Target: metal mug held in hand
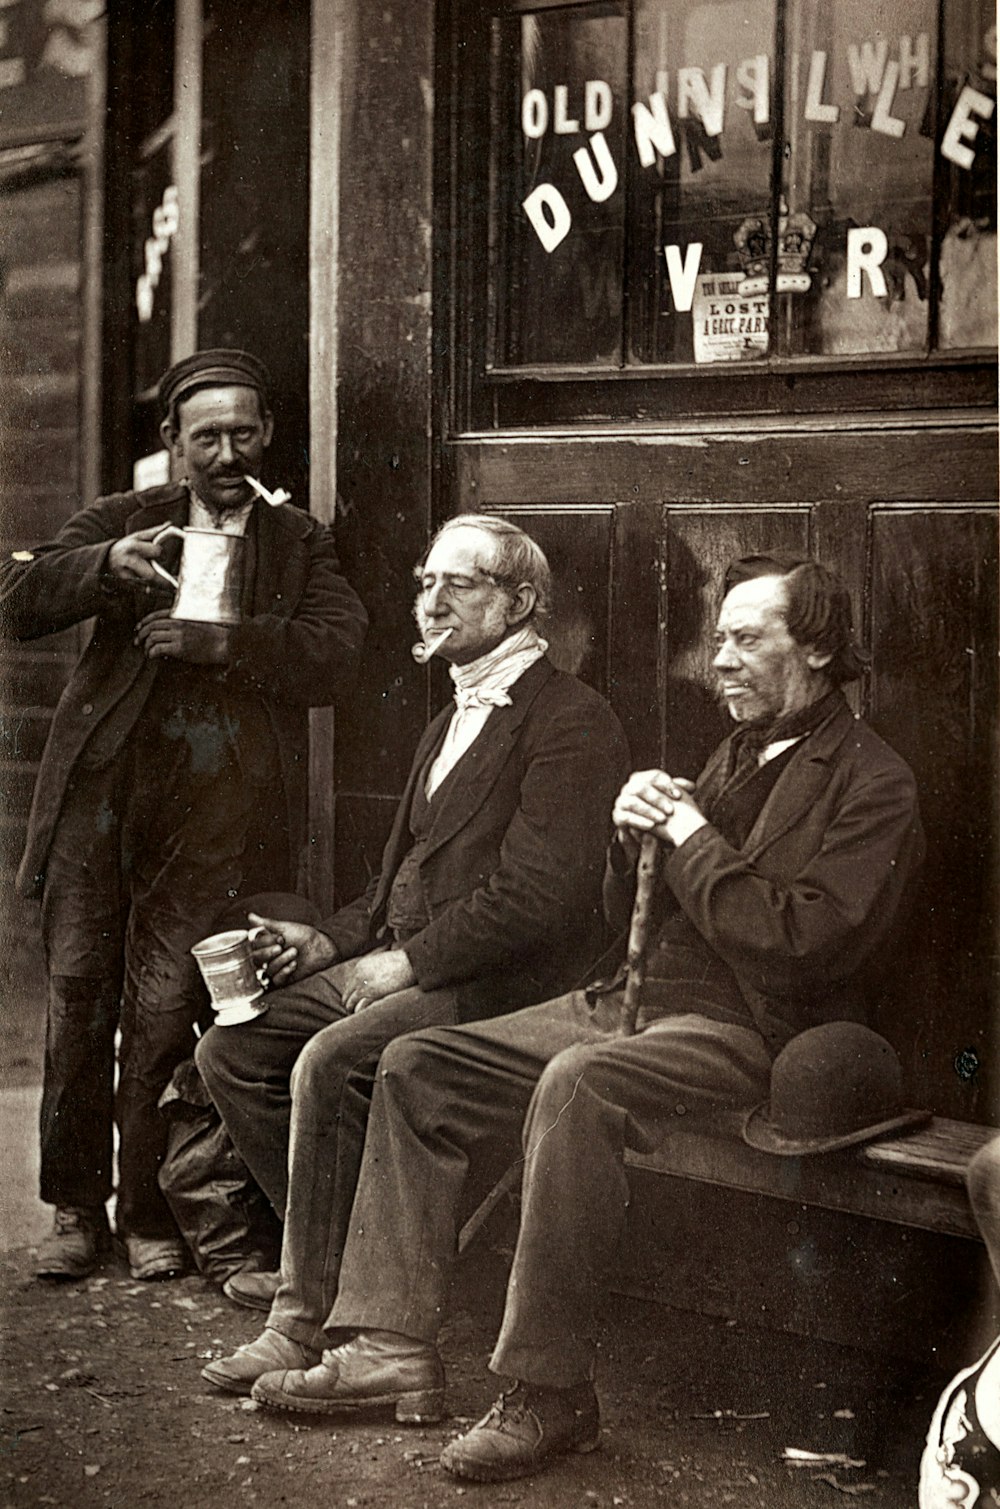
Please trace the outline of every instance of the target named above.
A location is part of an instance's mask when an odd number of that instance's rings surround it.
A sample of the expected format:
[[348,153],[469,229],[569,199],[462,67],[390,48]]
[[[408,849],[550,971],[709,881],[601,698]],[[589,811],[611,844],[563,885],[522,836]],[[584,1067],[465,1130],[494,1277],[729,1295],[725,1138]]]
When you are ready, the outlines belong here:
[[251,940],[264,929],[257,927],[251,930],[235,929],[216,934],[199,941],[190,950],[197,963],[209,993],[217,1026],[229,1026],[253,1020],[268,1009],[263,999],[265,972],[254,968]]
[[178,576],[174,577],[156,561],[151,561],[154,571],[176,589],[176,597],[170,612],[171,618],[224,625],[238,624],[241,619],[240,601],[243,573],[244,537],[216,530],[191,527],[182,528],[168,523],[155,537],[155,542],[170,536],[181,538],[183,545]]

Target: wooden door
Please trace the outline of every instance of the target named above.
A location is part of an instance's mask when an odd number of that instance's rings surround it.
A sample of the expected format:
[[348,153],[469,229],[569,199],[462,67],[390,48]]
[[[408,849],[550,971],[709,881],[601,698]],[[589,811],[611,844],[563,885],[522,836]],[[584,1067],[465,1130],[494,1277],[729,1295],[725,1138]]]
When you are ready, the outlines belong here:
[[527,528],[549,553],[558,585],[548,635],[556,661],[607,693],[626,726],[636,768],[653,764],[693,776],[728,726],[715,694],[710,645],[724,567],[731,558],[764,548],[812,553],[839,572],[851,591],[858,628],[872,655],[870,674],[847,691],[853,704],[910,763],[918,780],[929,850],[907,941],[907,965],[879,1004],[878,1022],[905,1055],[910,1097],[942,1114],[987,1122],[997,1117],[993,1030],[997,999],[996,912],[997,524],[990,431],[943,423],[927,429],[831,426],[820,436],[797,429],[738,442],[701,431],[678,436],[469,439],[448,446],[456,503],[472,496]]

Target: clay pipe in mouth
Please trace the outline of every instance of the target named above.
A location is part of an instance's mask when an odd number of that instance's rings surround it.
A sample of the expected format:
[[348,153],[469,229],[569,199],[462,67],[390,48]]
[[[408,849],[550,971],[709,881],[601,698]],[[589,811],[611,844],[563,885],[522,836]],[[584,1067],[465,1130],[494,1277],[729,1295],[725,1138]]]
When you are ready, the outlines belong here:
[[279,488],[272,492],[265,487],[255,478],[249,474],[245,474],[244,479],[254,490],[254,491],[270,505],[276,507],[283,503],[289,502],[291,496],[284,488]]
[[452,626],[442,630],[434,631],[433,642],[429,644],[423,640],[417,642],[411,648],[411,653],[415,661],[420,665],[425,665],[437,651],[445,640],[453,631]]

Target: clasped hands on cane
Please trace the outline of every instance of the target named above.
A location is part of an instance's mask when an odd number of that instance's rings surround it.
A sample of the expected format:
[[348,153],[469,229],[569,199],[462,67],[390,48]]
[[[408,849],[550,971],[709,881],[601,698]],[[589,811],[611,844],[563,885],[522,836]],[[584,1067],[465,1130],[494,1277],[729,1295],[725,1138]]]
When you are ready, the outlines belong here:
[[612,817],[619,841],[631,860],[637,859],[641,837],[651,831],[663,842],[677,848],[707,822],[693,798],[694,783],[686,778],[672,776],[661,770],[653,769],[632,773],[615,800]]

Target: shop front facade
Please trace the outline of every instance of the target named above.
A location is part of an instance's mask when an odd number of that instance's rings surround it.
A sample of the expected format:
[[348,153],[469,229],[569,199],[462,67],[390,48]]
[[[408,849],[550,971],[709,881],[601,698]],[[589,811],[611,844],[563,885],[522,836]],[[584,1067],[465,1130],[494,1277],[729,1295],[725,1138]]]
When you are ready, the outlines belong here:
[[929,853],[906,975],[887,986],[882,1024],[903,1049],[914,1102],[965,1120],[997,1121],[996,1047],[997,671],[995,26],[984,0],[912,0],[872,9],[850,0],[820,8],[798,0],[532,0],[234,5],[224,0],[113,6],[109,18],[104,357],[105,485],[127,485],[136,463],[157,466],[153,386],[159,370],[197,345],[246,344],[271,363],[278,386],[273,478],[335,527],[345,567],[373,619],[361,682],[335,714],[313,715],[308,883],[322,904],[357,893],[374,865],[426,712],[448,695],[444,671],[412,664],[411,571],[435,523],[460,510],[494,510],[522,522],[548,550],[559,586],[549,634],[555,658],[608,694],[628,729],[635,762],[692,775],[726,728],[713,691],[709,644],[724,562],[763,549],[814,553],[846,578],[872,662],[853,702],[914,766],[922,795]]

